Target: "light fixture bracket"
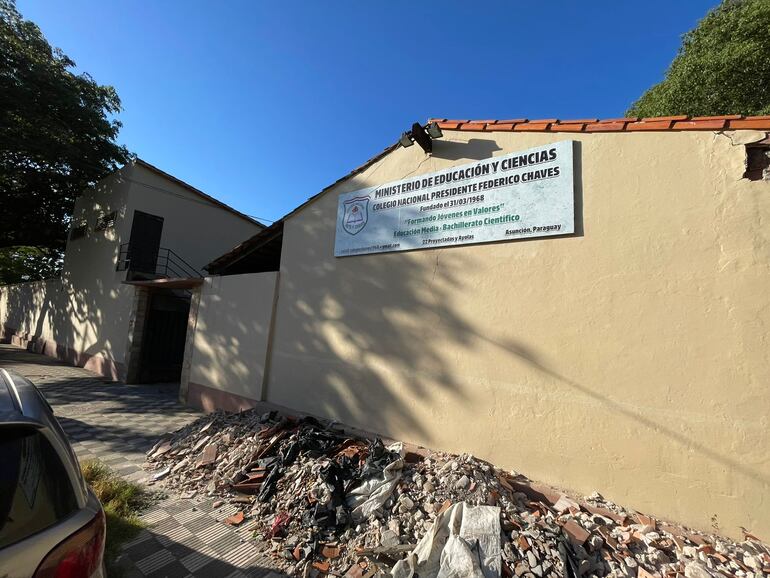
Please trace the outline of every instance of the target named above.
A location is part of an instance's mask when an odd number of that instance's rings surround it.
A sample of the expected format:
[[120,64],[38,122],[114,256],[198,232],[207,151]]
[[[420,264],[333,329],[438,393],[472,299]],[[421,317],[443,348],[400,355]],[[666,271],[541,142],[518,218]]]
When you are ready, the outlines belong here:
[[420,123],[416,122],[412,125],[411,130],[403,133],[399,140],[399,144],[404,148],[412,146],[416,141],[426,153],[432,153],[432,139],[441,138],[443,134],[437,122],[433,122],[429,123],[423,127]]

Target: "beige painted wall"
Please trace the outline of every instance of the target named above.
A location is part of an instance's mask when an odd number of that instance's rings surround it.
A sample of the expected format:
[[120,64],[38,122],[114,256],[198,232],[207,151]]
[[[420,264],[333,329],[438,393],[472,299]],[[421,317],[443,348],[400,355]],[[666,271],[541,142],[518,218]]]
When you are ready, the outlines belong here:
[[[417,146],[396,151],[291,216],[285,223],[280,284],[267,397],[271,402],[330,417],[397,438],[457,452],[468,451],[540,480],[585,493],[594,490],[629,506],[709,530],[714,515],[722,531],[738,537],[740,524],[770,536],[770,349],[768,345],[770,315],[770,183],[743,181],[744,146],[734,146],[728,135],[703,132],[584,134],[446,132],[429,158]],[[580,141],[583,235],[334,259],[333,247],[337,194],[478,159],[572,138]]]
[[[77,199],[73,213],[73,223],[86,222],[88,229],[87,236],[67,243],[61,282],[52,290],[52,285],[23,284],[10,289],[0,288],[5,310],[0,309],[0,323],[32,337],[52,341],[54,350],[64,348],[68,353],[67,359],[80,364],[92,356],[106,360],[110,376],[123,379],[128,348],[128,334],[135,287],[123,284],[126,277],[125,271],[116,271],[121,244],[129,241],[135,209],[164,217],[161,247],[169,247],[200,271],[204,265],[260,230],[260,226],[202,198],[174,182],[139,165],[129,164],[101,181],[92,189],[86,191]],[[114,227],[101,231],[94,230],[97,218],[112,211],[118,211]],[[90,366],[100,372],[102,366]]]
[[131,182],[126,211],[129,228],[124,239],[128,242],[134,209],[164,217],[161,246],[172,250],[202,273],[203,267],[241,242],[257,233],[262,228],[259,224],[248,220],[207,201],[189,190],[140,165],[132,166]]
[[[127,341],[127,330],[134,288],[122,284],[126,274],[122,271],[116,271],[119,253],[119,245],[129,238],[131,221],[125,212],[133,167],[129,165],[119,170],[100,182],[95,188],[86,191],[77,199],[73,214],[73,223],[86,222],[89,231],[84,238],[67,241],[62,279],[68,296],[66,316],[55,324],[53,339],[58,344],[73,350],[91,355],[98,355],[122,364],[125,360]],[[116,210],[117,215],[114,227],[101,231],[94,230],[98,217]]]
[[202,287],[190,362],[189,382],[251,399],[260,399],[264,374],[276,284],[277,272],[262,273],[221,277],[206,277]]
[[[73,212],[73,224],[86,223],[89,231],[83,238],[67,241],[62,278],[38,283],[26,283],[0,288],[0,324],[15,331],[23,342],[35,339],[38,350],[84,365],[93,358],[96,362],[88,366],[117,378],[124,358],[126,339],[126,329],[133,289],[120,284],[126,273],[116,272],[119,239],[125,226],[125,202],[128,186],[126,175],[130,170],[127,166],[102,181],[93,189],[86,191],[77,199]],[[116,226],[102,231],[94,231],[98,216],[117,210]]]
[[61,281],[55,278],[54,280],[0,286],[0,325],[13,330],[15,334],[21,338],[35,336],[45,339],[54,340],[54,320],[62,317],[68,300]]

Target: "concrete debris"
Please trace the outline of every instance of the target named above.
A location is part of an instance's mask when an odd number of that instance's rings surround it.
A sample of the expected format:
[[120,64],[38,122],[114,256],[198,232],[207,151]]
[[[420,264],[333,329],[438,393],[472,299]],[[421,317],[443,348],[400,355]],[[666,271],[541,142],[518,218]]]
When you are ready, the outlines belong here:
[[714,578],[770,578],[770,548],[748,532],[740,543],[661,522],[651,516],[627,510],[595,494],[578,499],[468,455],[454,455],[354,436],[340,426],[306,417],[299,419],[251,410],[238,413],[215,412],[165,437],[147,453],[152,479],[186,495],[215,497],[237,513],[224,520],[265,546],[265,553],[292,576],[344,576],[349,578],[420,577],[539,578],[558,576],[568,578]]

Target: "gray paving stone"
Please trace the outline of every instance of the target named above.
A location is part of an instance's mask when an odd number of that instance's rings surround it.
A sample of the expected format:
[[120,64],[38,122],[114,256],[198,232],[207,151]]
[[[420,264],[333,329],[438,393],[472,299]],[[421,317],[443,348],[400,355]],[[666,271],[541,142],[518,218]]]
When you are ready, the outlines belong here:
[[[64,430],[73,442],[73,448],[81,461],[97,458],[110,465],[117,474],[134,481],[146,482],[150,475],[142,468],[146,453],[162,434],[173,431],[197,419],[202,414],[178,404],[176,388],[172,385],[129,385],[108,381],[86,370],[62,364],[55,360],[11,346],[0,344],[0,366],[9,366],[35,383],[51,404]],[[284,578],[285,574],[275,569],[271,561],[259,555],[266,548],[249,540],[241,542],[243,535],[219,521],[227,509],[212,510],[213,500],[208,498],[181,499],[179,495],[171,494],[140,516],[148,527],[128,543],[122,544],[124,575],[128,578],[183,577],[230,578]]]

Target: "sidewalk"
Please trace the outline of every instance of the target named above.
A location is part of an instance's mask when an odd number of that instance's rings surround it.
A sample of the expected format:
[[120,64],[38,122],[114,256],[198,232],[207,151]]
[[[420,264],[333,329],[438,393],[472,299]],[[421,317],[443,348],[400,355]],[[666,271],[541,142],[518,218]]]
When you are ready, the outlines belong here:
[[[81,461],[98,458],[117,473],[131,480],[142,482],[148,477],[142,466],[146,453],[163,433],[173,431],[200,417],[200,413],[178,403],[176,384],[132,385],[106,381],[85,369],[65,365],[56,360],[9,345],[0,344],[0,366],[31,379],[47,398]],[[272,569],[270,560],[260,556],[251,534],[253,523],[235,529],[220,522],[237,510],[228,504],[214,511],[212,499],[184,499],[177,495],[170,495],[140,516],[149,525],[135,539],[123,546],[126,578],[226,577],[278,578],[285,575]]]

